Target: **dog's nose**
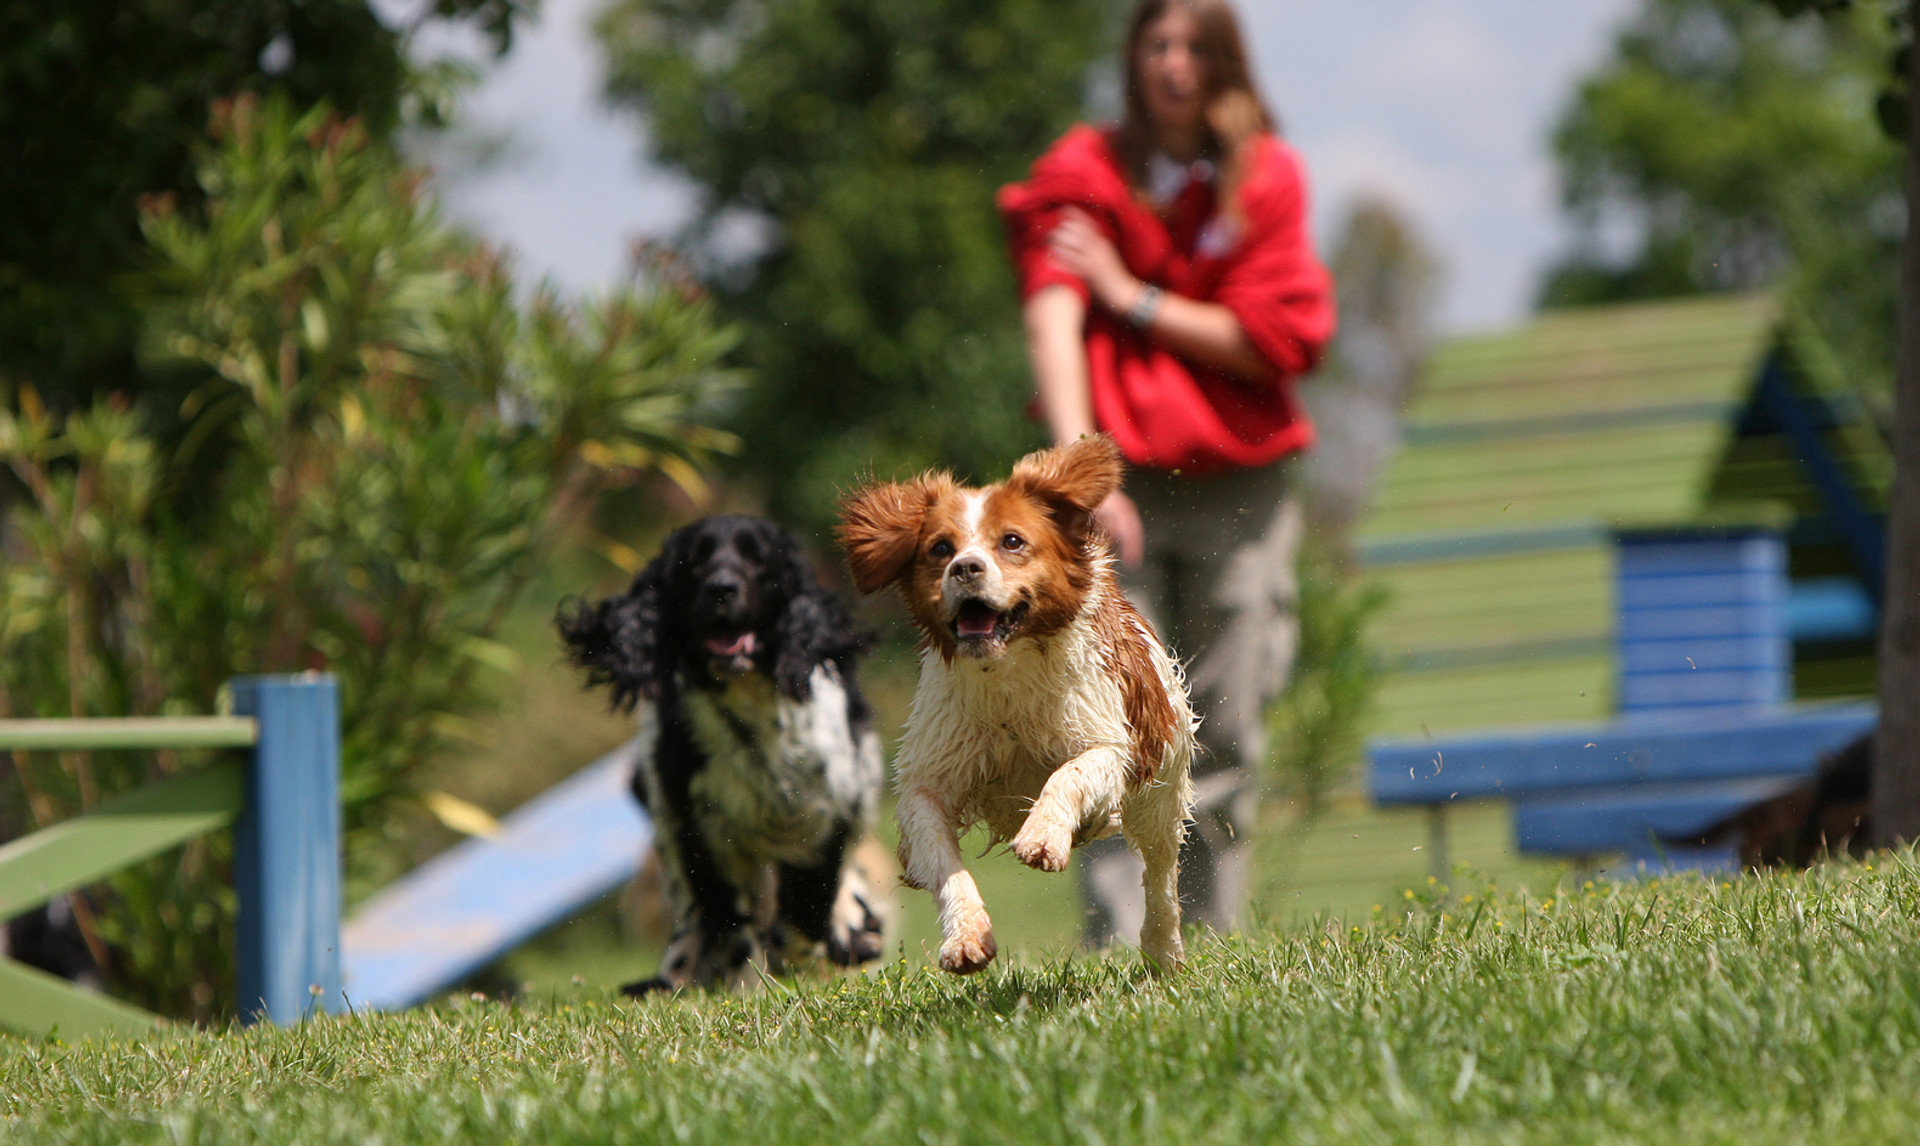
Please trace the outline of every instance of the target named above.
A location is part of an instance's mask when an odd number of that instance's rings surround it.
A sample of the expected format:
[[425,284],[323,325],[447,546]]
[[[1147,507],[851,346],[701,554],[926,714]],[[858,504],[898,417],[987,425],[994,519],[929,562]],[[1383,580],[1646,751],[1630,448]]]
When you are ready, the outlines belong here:
[[737,578],[722,576],[709,580],[703,588],[708,597],[718,603],[728,603],[739,595],[744,586]]
[[953,561],[947,569],[947,577],[962,582],[970,582],[984,576],[987,571],[985,560],[977,555],[964,555]]

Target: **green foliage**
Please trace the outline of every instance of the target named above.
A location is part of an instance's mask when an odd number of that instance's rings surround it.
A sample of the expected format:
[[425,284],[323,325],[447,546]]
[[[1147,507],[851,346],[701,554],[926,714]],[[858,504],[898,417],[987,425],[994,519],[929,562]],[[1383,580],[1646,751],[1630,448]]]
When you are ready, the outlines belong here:
[[1363,758],[1365,728],[1384,672],[1378,655],[1368,639],[1368,628],[1387,599],[1384,589],[1342,566],[1324,547],[1310,544],[1300,567],[1300,642],[1292,680],[1267,715],[1271,746],[1268,770],[1284,791],[1300,800],[1307,816],[1318,815],[1331,788]]
[[1885,84],[1895,38],[1883,13],[1859,5],[1824,20],[1790,20],[1755,0],[1644,0],[1639,15],[1621,32],[1612,58],[1583,85],[1554,136],[1569,208],[1582,228],[1582,247],[1550,276],[1543,296],[1549,306],[1777,285],[1790,293],[1844,360],[1855,381],[1884,385],[1893,359],[1898,245],[1905,223],[1899,146],[1886,138],[1876,118],[1875,96]]
[[[491,638],[536,561],[604,489],[656,469],[698,482],[693,464],[727,441],[706,427],[735,379],[717,365],[735,343],[702,298],[657,280],[576,307],[541,289],[522,303],[505,265],[440,222],[417,180],[355,122],[245,99],[222,107],[200,173],[204,211],[152,200],[143,219],[155,263],[147,295],[147,352],[196,379],[173,434],[155,434],[153,413],[115,400],[62,419],[27,390],[0,420],[0,457],[32,496],[8,515],[0,565],[0,710],[19,715],[109,715],[208,710],[224,682],[237,673],[327,670],[340,676],[343,706],[343,804],[352,872],[378,871],[384,838],[419,772],[484,697],[476,673],[508,656]],[[179,761],[125,755],[26,768],[33,819],[45,824]],[[203,1013],[214,997],[199,972],[221,966],[213,935],[195,936],[176,923],[152,931],[195,950],[200,961],[134,952],[122,968],[130,994],[173,1013]],[[180,889],[183,903],[221,917],[218,856],[173,874],[166,864],[120,880],[108,909],[126,912]],[[132,943],[153,921],[120,917],[110,933]]]
[[653,155],[699,182],[704,192],[703,250],[730,308],[749,327],[748,355],[761,381],[735,423],[749,445],[740,462],[779,516],[816,526],[830,518],[835,490],[869,467],[884,475],[937,464],[992,479],[1041,437],[1023,416],[1028,390],[1015,293],[992,197],[1079,114],[1091,63],[1111,33],[1103,0],[784,0],[619,0],[597,26],[608,55],[611,97],[646,113]]
[[0,1110],[11,1142],[430,1142],[1109,1143],[1804,1143],[1846,1133],[1874,1143],[1911,1140],[1920,1127],[1920,968],[1905,956],[1920,903],[1920,870],[1906,853],[1813,872],[1711,883],[1696,877],[1536,889],[1409,889],[1364,927],[1331,920],[1277,934],[1195,942],[1192,967],[1167,981],[1146,978],[1134,953],[1045,964],[1003,964],[963,979],[911,964],[750,997],[686,996],[634,1003],[583,990],[512,1006],[466,997],[423,1012],[318,1020],[293,1028],[84,1044],[0,1042]]
[[[0,273],[0,376],[37,387],[56,407],[71,408],[97,392],[148,388],[157,380],[139,375],[132,352],[139,324],[137,309],[120,287],[144,250],[134,203],[143,192],[191,193],[195,189],[192,153],[213,100],[246,92],[281,92],[303,107],[324,100],[384,136],[406,116],[431,122],[441,111],[433,91],[445,78],[418,73],[406,58],[406,32],[382,20],[369,0],[67,0],[0,5]],[[407,6],[481,26],[504,51],[513,20],[534,5],[527,0],[436,0]]]

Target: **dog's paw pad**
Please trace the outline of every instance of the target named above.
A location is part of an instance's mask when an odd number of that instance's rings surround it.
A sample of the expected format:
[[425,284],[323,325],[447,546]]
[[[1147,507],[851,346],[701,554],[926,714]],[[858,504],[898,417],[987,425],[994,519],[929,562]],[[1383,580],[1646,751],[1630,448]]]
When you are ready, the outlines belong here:
[[974,973],[985,968],[994,958],[997,953],[997,945],[990,928],[976,936],[958,937],[944,942],[940,951],[939,964],[943,970],[962,975]]
[[1029,828],[1024,830],[1010,842],[1010,849],[1023,864],[1041,871],[1060,872],[1066,868],[1071,849],[1071,836],[1065,831],[1035,831]]

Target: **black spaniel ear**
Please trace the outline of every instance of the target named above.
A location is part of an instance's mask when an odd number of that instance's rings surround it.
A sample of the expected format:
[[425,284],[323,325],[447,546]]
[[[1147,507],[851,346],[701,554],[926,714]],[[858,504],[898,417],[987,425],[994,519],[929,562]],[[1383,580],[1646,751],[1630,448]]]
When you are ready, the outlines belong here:
[[614,711],[630,712],[640,698],[657,699],[672,666],[668,635],[663,631],[662,592],[667,569],[663,555],[647,566],[625,593],[591,604],[577,596],[562,602],[555,621],[572,663],[586,672],[589,687],[608,685]]
[[784,599],[773,627],[773,676],[780,693],[800,702],[810,698],[810,678],[817,664],[831,660],[839,666],[843,679],[851,684],[855,658],[872,650],[876,635],[853,621],[839,596],[822,586],[792,537],[780,530],[778,542],[768,547],[769,578],[779,586]]

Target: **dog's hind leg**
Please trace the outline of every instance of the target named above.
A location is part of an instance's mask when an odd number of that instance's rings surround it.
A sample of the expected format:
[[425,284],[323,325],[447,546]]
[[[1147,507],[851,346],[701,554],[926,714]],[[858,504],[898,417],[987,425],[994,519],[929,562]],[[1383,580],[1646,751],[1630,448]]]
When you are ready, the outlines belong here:
[[824,942],[828,959],[838,966],[853,966],[879,957],[884,951],[884,924],[875,907],[876,900],[858,866],[847,861],[848,844],[854,825],[842,824],[815,863],[807,866],[779,865],[779,917],[795,933],[811,945]]
[[1123,831],[1144,863],[1143,885],[1145,913],[1139,941],[1142,951],[1155,971],[1174,971],[1184,964],[1178,882],[1180,848],[1192,800],[1191,785],[1184,769],[1176,769],[1172,775],[1133,794],[1122,810]]
[[827,954],[830,961],[840,966],[853,966],[879,958],[884,954],[886,925],[882,903],[858,865],[849,865],[845,870],[833,909],[827,943]]
[[943,941],[938,958],[941,968],[963,975],[985,968],[997,952],[990,919],[971,874],[964,868],[953,817],[942,799],[924,787],[904,789],[895,810],[900,832],[900,855],[907,884],[933,892],[938,908]]

